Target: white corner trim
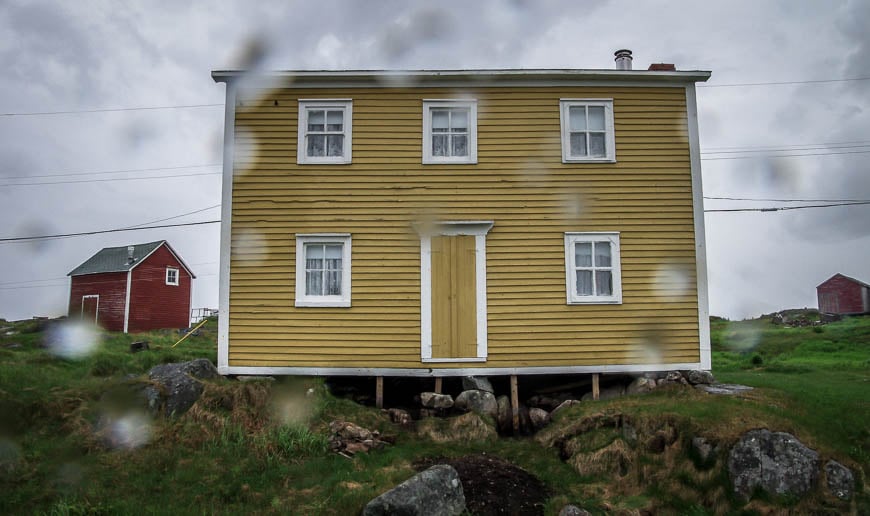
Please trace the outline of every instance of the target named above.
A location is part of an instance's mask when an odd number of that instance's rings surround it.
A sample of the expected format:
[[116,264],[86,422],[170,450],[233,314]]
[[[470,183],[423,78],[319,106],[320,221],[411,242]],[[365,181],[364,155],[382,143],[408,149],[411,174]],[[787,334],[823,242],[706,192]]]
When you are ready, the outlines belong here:
[[[487,302],[486,287],[486,235],[493,226],[493,221],[458,221],[454,222],[418,223],[411,224],[421,237],[421,362],[447,362],[486,361],[488,350]],[[459,236],[475,236],[475,287],[477,339],[476,356],[453,359],[432,358],[432,309],[431,298],[432,294],[431,241],[432,236]]]
[[230,326],[231,236],[233,179],[234,171],[234,128],[237,87],[235,82],[226,82],[223,158],[220,250],[218,328],[218,353],[217,358],[219,370],[228,369],[229,335]]
[[712,366],[711,353],[709,311],[709,300],[707,271],[705,226],[703,206],[703,192],[697,105],[695,85],[690,83],[686,88],[686,100],[693,201],[695,240],[697,288],[698,304],[700,369],[710,370]]
[[128,333],[129,323],[130,306],[131,298],[132,274],[132,268],[127,271],[126,287],[124,311],[124,320],[123,333]]

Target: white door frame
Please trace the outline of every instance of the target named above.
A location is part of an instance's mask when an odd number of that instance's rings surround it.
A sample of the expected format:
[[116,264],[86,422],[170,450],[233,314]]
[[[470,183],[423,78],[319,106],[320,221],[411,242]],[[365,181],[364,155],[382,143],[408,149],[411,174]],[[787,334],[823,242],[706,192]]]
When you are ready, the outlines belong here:
[[94,316],[94,324],[97,324],[98,320],[99,306],[99,295],[83,295],[81,299],[81,311],[82,319],[84,319],[84,313],[85,299],[89,299],[96,298],[97,302],[95,311]]
[[[493,221],[456,221],[452,222],[421,223],[413,225],[421,239],[421,362],[485,362],[487,358],[487,312],[486,289],[486,236],[493,225]],[[432,307],[431,298],[432,294],[431,239],[436,236],[457,236],[460,235],[475,236],[475,258],[477,342],[477,356],[464,358],[432,358]]]

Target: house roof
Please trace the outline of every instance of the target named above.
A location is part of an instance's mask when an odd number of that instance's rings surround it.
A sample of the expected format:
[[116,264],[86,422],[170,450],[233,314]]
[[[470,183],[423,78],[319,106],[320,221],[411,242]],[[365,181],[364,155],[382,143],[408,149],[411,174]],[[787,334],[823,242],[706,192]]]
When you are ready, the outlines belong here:
[[167,248],[191,276],[195,278],[192,272],[164,239],[160,241],[132,245],[134,259],[131,263],[128,259],[128,246],[110,247],[102,249],[69,273],[68,276],[76,276],[90,274],[118,272],[126,272],[135,268],[162,245],[166,245]]
[[837,273],[823,282],[817,286],[817,288],[821,286],[835,278],[839,276],[860,285],[865,287],[870,288],[870,284],[866,283],[855,278],[850,277],[840,273]]
[[256,72],[241,70],[217,70],[211,73],[216,82],[231,82],[241,78],[271,82],[283,80],[286,87],[304,87],[322,84],[346,83],[350,86],[363,85],[384,87],[446,85],[453,83],[478,83],[482,86],[488,86],[495,82],[517,83],[528,82],[621,82],[644,83],[681,83],[704,82],[710,77],[711,71],[665,71],[598,69],[480,69],[476,70],[299,70]]

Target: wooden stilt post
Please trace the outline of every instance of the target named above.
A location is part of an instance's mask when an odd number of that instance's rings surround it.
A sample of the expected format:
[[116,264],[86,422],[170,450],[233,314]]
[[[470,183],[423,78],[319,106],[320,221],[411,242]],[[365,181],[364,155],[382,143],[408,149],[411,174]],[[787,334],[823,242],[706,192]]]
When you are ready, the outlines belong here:
[[519,411],[517,375],[511,375],[510,380],[511,396],[512,418],[512,422],[514,433],[518,435],[520,428]]
[[383,377],[379,375],[376,379],[376,408],[383,408]]
[[595,373],[592,377],[592,388],[593,400],[599,400],[600,393],[599,384],[599,374]]
[[440,394],[442,393],[442,378],[440,377],[436,377],[435,380],[434,392]]

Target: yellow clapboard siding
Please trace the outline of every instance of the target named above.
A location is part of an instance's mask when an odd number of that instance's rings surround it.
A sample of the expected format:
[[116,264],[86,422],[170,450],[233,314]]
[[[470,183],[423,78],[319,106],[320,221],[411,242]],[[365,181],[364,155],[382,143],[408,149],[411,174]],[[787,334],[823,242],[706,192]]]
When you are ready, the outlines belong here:
[[[658,337],[663,358],[683,362],[698,361],[694,228],[685,91],[679,87],[557,87],[387,88],[277,88],[249,98],[236,108],[237,148],[233,186],[230,307],[230,364],[302,367],[433,367],[420,361],[420,243],[411,223],[427,220],[492,220],[495,224],[487,236],[488,360],[473,367],[528,367],[641,363],[647,359],[640,343]],[[353,234],[351,308],[295,308],[295,233],[349,233]],[[623,296],[622,305],[566,305],[563,233],[567,231],[620,231]],[[478,98],[478,163],[474,165],[422,165],[422,98]],[[298,98],[353,98],[353,163],[349,165],[296,165]],[[613,98],[617,163],[562,164],[559,98]],[[660,270],[678,265],[685,268],[690,291],[679,296],[657,281]],[[460,368],[466,365],[439,363],[437,367]]]

